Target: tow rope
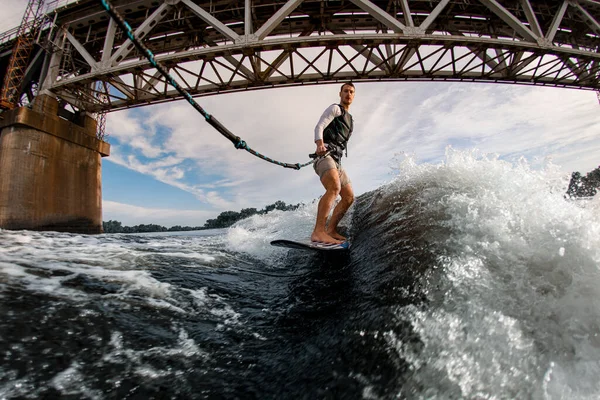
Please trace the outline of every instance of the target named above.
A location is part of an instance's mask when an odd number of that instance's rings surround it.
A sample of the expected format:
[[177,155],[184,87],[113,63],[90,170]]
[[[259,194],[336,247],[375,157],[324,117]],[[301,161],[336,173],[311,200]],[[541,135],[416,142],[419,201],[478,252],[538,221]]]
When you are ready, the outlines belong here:
[[249,147],[247,143],[238,136],[235,135],[224,126],[215,118],[207,112],[196,102],[188,91],[181,87],[167,71],[165,67],[156,60],[154,55],[135,35],[132,29],[129,25],[110,3],[108,0],[100,0],[101,4],[106,11],[126,34],[127,36],[137,48],[160,73],[166,80],[173,87],[202,115],[208,123],[226,138],[233,143],[236,149],[243,149],[257,157],[268,162],[287,168],[298,170],[308,165],[312,164],[321,157],[314,157],[312,160],[302,164],[298,163],[294,164],[277,161],[263,155]]

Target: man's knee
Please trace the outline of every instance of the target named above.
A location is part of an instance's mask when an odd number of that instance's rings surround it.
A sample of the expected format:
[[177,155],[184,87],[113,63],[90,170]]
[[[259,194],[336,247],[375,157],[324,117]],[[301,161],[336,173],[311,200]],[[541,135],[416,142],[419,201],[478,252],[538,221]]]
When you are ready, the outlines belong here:
[[341,188],[341,187],[338,181],[337,184],[335,182],[327,186],[326,187],[326,192],[330,194],[335,195],[336,197],[340,194]]
[[339,178],[337,174],[337,170],[332,169],[325,172],[323,176],[322,181],[323,185],[328,193],[336,196],[340,194],[341,190],[341,184]]
[[353,194],[349,196],[348,201],[349,205],[352,205],[354,203],[355,199],[354,194]]
[[349,206],[351,206],[354,202],[355,198],[353,193],[348,193],[350,194],[345,194],[345,196],[342,196],[342,201],[343,201]]

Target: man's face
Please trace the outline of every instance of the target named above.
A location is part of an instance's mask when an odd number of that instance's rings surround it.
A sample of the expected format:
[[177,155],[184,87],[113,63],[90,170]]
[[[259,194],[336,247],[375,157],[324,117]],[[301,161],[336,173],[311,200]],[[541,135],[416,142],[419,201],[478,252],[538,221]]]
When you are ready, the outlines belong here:
[[344,85],[340,93],[340,99],[342,104],[345,105],[349,106],[352,102],[354,98],[355,92],[355,88],[349,85]]

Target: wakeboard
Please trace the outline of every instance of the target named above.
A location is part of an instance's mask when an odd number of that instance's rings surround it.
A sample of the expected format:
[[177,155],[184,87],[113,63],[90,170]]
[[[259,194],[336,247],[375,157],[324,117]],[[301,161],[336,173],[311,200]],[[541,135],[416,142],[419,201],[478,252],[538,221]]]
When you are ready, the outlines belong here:
[[346,241],[340,244],[330,244],[319,242],[315,242],[308,240],[303,240],[295,241],[283,239],[271,241],[271,245],[281,247],[298,249],[305,250],[328,251],[345,251],[349,250],[350,246],[350,242]]

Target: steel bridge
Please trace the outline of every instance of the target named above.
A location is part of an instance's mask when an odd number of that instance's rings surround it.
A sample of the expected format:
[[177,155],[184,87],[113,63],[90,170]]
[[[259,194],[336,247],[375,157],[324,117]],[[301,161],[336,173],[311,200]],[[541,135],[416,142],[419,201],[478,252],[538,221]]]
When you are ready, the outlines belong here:
[[[113,19],[109,17],[98,0],[30,0],[19,28],[0,35],[0,79],[2,83],[0,123],[0,228],[98,233],[102,231],[101,158],[110,155],[110,145],[104,141],[102,122],[106,112],[179,99],[182,95],[203,96],[247,90],[348,81],[455,81],[507,83],[600,90],[600,0],[154,0],[111,0],[112,4],[135,32],[135,44]],[[154,55],[159,64],[149,62],[139,51],[141,41]],[[168,70],[167,77],[185,90],[178,92],[156,68]],[[39,11],[43,5],[53,5],[50,10]],[[214,119],[206,120],[216,127],[220,126]],[[96,122],[90,114],[100,116]]]
[[[346,81],[457,81],[509,83],[600,90],[600,0],[348,0],[336,1],[324,0],[113,0],[113,4],[146,45],[182,86],[194,96],[278,87]],[[47,16],[48,23],[38,38],[39,48],[31,59],[23,94],[49,93],[80,111],[104,112],[174,100],[181,97],[136,49],[96,1],[79,1],[53,9]],[[9,34],[0,47],[0,69],[5,67],[12,43]]]

